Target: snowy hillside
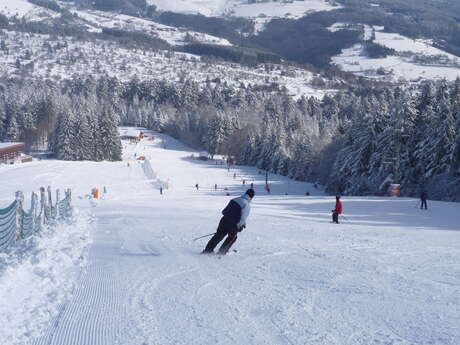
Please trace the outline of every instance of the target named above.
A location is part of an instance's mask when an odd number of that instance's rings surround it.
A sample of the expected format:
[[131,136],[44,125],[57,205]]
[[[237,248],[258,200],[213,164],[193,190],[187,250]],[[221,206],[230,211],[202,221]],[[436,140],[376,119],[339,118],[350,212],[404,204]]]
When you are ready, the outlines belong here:
[[[344,70],[363,76],[395,80],[402,78],[408,81],[418,81],[422,79],[440,79],[455,80],[460,74],[460,59],[456,56],[439,49],[432,46],[432,42],[425,40],[414,40],[398,34],[384,32],[382,27],[372,27],[364,26],[365,31],[364,40],[369,40],[372,33],[376,34],[374,42],[382,46],[395,50],[395,55],[391,55],[383,58],[369,58],[362,43],[343,50],[341,54],[333,58],[333,63],[337,64]],[[345,26],[339,23],[329,29],[333,31]]]
[[164,40],[173,45],[182,45],[186,43],[185,38],[188,35],[198,42],[222,45],[231,45],[228,40],[205,34],[186,30],[182,30],[168,26],[156,23],[152,21],[138,18],[121,14],[91,10],[84,11],[72,9],[71,12],[76,14],[81,18],[87,21],[94,29],[107,28],[111,28],[124,29],[130,31],[138,31],[151,34],[154,36]]
[[250,2],[246,0],[149,0],[149,3],[156,5],[159,10],[166,11],[189,14],[201,14],[207,16],[232,16],[249,18],[255,21],[256,33],[263,29],[264,25],[274,18],[299,18],[309,13],[320,11],[330,11],[341,7],[337,4],[324,0],[307,0],[285,1],[271,1],[273,0],[254,2]]
[[36,5],[32,4],[26,0],[2,0],[0,3],[0,13],[1,13],[9,17],[13,17],[16,16],[20,18],[24,17],[25,18],[34,20],[44,17],[54,17],[58,15],[58,14],[52,11]]
[[297,19],[314,12],[323,11],[328,11],[340,8],[340,6],[336,5],[332,6],[331,3],[323,0],[304,0],[302,1],[280,2],[271,1],[255,3],[249,3],[240,1],[240,3],[233,6],[228,12],[231,13],[235,16],[249,18],[254,20],[256,25],[256,31],[263,30],[264,25],[274,18],[290,18]]
[[[89,32],[100,32],[102,28],[114,28],[132,31],[138,31],[143,32],[167,41],[170,45],[181,45],[185,44],[185,38],[187,34],[198,42],[208,43],[222,45],[231,45],[227,40],[209,35],[195,32],[182,30],[164,25],[148,20],[126,15],[93,10],[86,10],[78,9],[65,2],[59,4],[85,22]],[[58,17],[59,14],[43,7],[37,6],[30,3],[26,0],[4,0],[0,5],[0,13],[10,17],[24,18],[30,21],[38,21]]]
[[252,68],[235,64],[222,62],[218,63],[209,63],[194,55],[164,51],[145,51],[141,53],[135,50],[120,47],[113,43],[100,40],[85,43],[71,38],[56,39],[46,35],[27,34],[16,32],[8,32],[2,37],[8,50],[4,51],[0,50],[0,73],[11,76],[26,73],[32,76],[59,79],[66,79],[74,75],[85,75],[90,73],[95,77],[102,75],[115,76],[122,80],[129,80],[136,76],[143,80],[160,79],[166,79],[170,81],[178,81],[182,79],[192,79],[204,84],[208,80],[220,80],[238,88],[242,83],[263,86],[271,83],[275,83],[287,88],[291,94],[297,97],[303,94],[320,98],[328,92],[335,92],[326,85],[329,81],[325,80],[325,87],[319,89],[312,86],[313,73],[294,67],[278,65],[271,71],[265,70],[263,66]]
[[[1,336],[4,345],[31,344],[128,345],[151,344],[171,345],[240,344],[313,344],[336,345],[376,344],[423,345],[433,344],[456,345],[459,337],[460,249],[460,234],[455,216],[460,211],[459,204],[429,201],[429,211],[421,211],[415,199],[344,197],[344,216],[340,225],[330,224],[330,212],[334,200],[311,185],[269,174],[272,195],[263,191],[265,173],[249,167],[232,167],[230,171],[218,161],[203,162],[196,159],[197,152],[164,135],[152,133],[154,140],[144,140],[137,144],[124,143],[124,162],[109,163],[41,161],[17,166],[1,166],[0,207],[6,206],[18,188],[27,193],[42,185],[73,188],[73,205],[91,218],[91,247],[82,251],[80,260],[67,260],[57,269],[52,268],[65,252],[71,257],[79,251],[74,242],[80,233],[83,243],[89,227],[79,226],[58,230],[53,241],[37,240],[50,248],[46,256],[36,257],[34,253],[26,253],[26,258],[5,271],[13,257],[2,255],[0,264]],[[253,182],[256,192],[247,229],[240,233],[233,252],[224,257],[198,255],[207,239],[196,241],[192,238],[214,232],[222,209],[231,198],[243,192]],[[147,179],[141,162],[134,160],[141,154],[150,160],[156,179]],[[108,189],[102,200],[90,201],[85,197],[93,187]],[[156,186],[157,179],[168,181],[170,188],[161,196]],[[37,288],[29,295],[20,288],[23,283],[33,287],[46,286],[44,290]],[[58,239],[66,232],[77,235],[63,242]],[[18,309],[17,298],[28,301]],[[82,258],[86,263],[85,269],[80,268]],[[48,296],[59,295],[57,302]]]
[[208,16],[220,16],[226,14],[231,14],[236,16],[249,17],[254,18],[260,16],[274,17],[295,16],[300,16],[309,11],[317,11],[330,10],[339,6],[332,6],[330,2],[325,0],[314,0],[278,1],[269,0],[267,1],[259,1],[251,3],[246,0],[148,0],[149,3],[157,6],[157,8],[163,11],[169,11],[181,13],[197,13]]

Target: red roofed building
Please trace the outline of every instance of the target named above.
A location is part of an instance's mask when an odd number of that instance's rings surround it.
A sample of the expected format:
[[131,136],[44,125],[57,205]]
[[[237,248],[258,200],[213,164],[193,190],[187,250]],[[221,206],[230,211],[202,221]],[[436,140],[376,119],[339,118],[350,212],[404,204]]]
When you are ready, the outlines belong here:
[[13,161],[19,158],[24,150],[26,148],[25,147],[24,143],[16,142],[11,142],[1,143],[0,141],[0,163],[8,163]]

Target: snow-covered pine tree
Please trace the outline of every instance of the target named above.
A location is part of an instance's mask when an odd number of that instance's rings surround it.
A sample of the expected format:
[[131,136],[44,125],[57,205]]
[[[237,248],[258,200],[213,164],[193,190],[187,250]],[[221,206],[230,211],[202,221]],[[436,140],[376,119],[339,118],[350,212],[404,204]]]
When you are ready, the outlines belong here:
[[226,121],[221,113],[218,113],[209,121],[207,133],[205,138],[205,145],[208,152],[212,157],[216,154],[220,152],[222,146],[228,135],[228,130]]
[[75,143],[75,160],[94,160],[92,143],[94,143],[92,140],[91,131],[89,125],[88,113],[80,108],[78,115],[74,123]]
[[0,99],[0,141],[3,141],[5,137],[6,131],[6,115],[4,107],[4,103],[3,105]]
[[100,130],[99,135],[100,135],[102,148],[104,155],[105,160],[113,161],[117,161],[121,160],[122,156],[122,147],[118,131],[118,126],[117,117],[114,111],[112,106],[108,104],[103,104],[100,113],[99,122],[100,126]]
[[55,138],[54,147],[54,151],[58,159],[63,160],[76,160],[75,147],[75,134],[73,131],[75,127],[75,116],[71,108],[68,112],[62,112],[59,114]]
[[442,174],[450,171],[454,156],[456,133],[456,125],[450,102],[449,88],[446,81],[442,81],[438,89],[436,99],[437,104],[435,108],[436,116],[430,129],[432,140],[430,147],[432,151],[432,157],[431,162],[428,162],[428,170],[432,171],[436,174]]

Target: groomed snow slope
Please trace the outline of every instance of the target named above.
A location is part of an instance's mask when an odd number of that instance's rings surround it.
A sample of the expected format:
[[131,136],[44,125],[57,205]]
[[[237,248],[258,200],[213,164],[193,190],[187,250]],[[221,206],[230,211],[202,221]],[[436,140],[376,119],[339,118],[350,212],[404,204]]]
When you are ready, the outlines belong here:
[[[83,271],[71,300],[61,308],[60,315],[33,344],[126,345],[282,344],[399,345],[456,345],[459,337],[460,307],[460,233],[457,220],[460,204],[429,201],[429,211],[420,211],[414,199],[364,198],[344,198],[345,222],[339,225],[330,224],[330,211],[334,200],[307,184],[291,182],[286,178],[269,175],[273,193],[269,196],[263,191],[264,175],[253,168],[238,167],[228,172],[226,168],[213,162],[201,162],[190,157],[193,151],[167,136],[155,134],[155,141],[144,140],[139,145],[125,144],[125,161],[120,163],[91,163],[39,162],[17,167],[0,168],[1,177],[0,200],[2,206],[14,191],[48,183],[73,187],[75,205],[83,211],[94,213],[93,244],[89,253],[87,269]],[[194,237],[214,232],[222,209],[230,199],[222,188],[227,188],[233,197],[243,191],[251,181],[255,183],[256,193],[247,227],[240,235],[234,247],[239,252],[223,257],[198,255],[207,240],[191,241]],[[163,196],[144,175],[141,164],[134,160],[134,153],[151,159],[153,168],[162,180],[169,180],[170,187]],[[80,197],[88,193],[91,187],[104,187],[108,191],[103,200],[92,202]],[[10,344],[27,344],[19,341]]]

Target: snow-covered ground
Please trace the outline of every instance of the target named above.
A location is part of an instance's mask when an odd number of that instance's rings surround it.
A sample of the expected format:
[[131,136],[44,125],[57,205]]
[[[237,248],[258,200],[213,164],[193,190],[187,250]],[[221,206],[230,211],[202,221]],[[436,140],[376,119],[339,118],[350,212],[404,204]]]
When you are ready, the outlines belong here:
[[[276,65],[273,70],[267,71],[263,65],[253,68],[225,62],[213,63],[202,61],[200,57],[189,54],[165,51],[144,51],[122,48],[111,42],[96,40],[92,42],[83,42],[70,38],[62,37],[54,39],[47,35],[27,34],[16,32],[4,32],[0,37],[6,44],[8,52],[0,51],[0,74],[5,75],[12,75],[24,73],[28,73],[32,76],[56,79],[66,79],[74,75],[92,76],[96,77],[102,75],[115,76],[124,81],[132,79],[136,74],[141,80],[162,79],[177,81],[187,79],[195,80],[203,85],[209,80],[219,79],[231,86],[238,87],[242,84],[261,85],[276,83],[281,87],[286,87],[293,96],[299,97],[303,95],[321,98],[328,92],[336,92],[327,87],[328,80],[325,80],[326,89],[319,89],[312,87],[313,73],[303,69],[288,66]],[[16,65],[17,58],[22,62],[19,70]],[[30,60],[24,59],[29,52]],[[47,45],[53,47],[51,52]]]
[[277,2],[271,1],[255,3],[240,2],[230,9],[228,11],[235,16],[250,18],[254,20],[256,25],[256,32],[261,31],[268,22],[275,18],[287,18],[298,19],[310,13],[321,11],[328,11],[340,8],[340,6],[336,5],[334,6],[330,3],[324,0],[302,0],[304,1]]
[[[340,66],[344,70],[360,75],[376,78],[381,78],[395,80],[402,78],[409,81],[418,81],[422,79],[440,79],[455,80],[460,74],[460,58],[432,46],[430,41],[420,39],[416,40],[394,33],[389,33],[383,32],[383,27],[371,27],[364,25],[364,40],[370,40],[373,31],[375,34],[375,43],[395,50],[398,55],[388,56],[385,58],[370,58],[366,56],[363,44],[359,43],[349,48],[343,50],[340,55],[333,57],[332,62]],[[342,23],[337,23],[328,28],[332,31],[336,31],[349,25]],[[380,69],[386,73],[378,74],[376,70]],[[424,58],[427,62],[421,62]]]
[[186,13],[200,14],[208,16],[219,16],[230,13],[237,16],[254,18],[263,15],[274,17],[283,17],[287,14],[290,16],[302,16],[307,12],[323,11],[338,8],[338,5],[331,5],[331,2],[323,0],[308,0],[282,1],[267,0],[267,1],[260,1],[256,3],[250,3],[246,0],[148,0],[148,3],[156,5],[159,10]]
[[20,18],[26,18],[30,20],[38,19],[42,17],[54,17],[58,16],[58,14],[48,9],[32,4],[26,0],[0,0],[0,13],[10,17],[18,16]]
[[440,79],[455,80],[460,74],[460,68],[456,67],[419,64],[411,62],[404,58],[399,56],[388,56],[385,58],[370,58],[363,55],[363,47],[360,43],[350,48],[344,49],[339,56],[333,57],[332,62],[340,66],[343,70],[352,72],[358,75],[380,78],[383,77],[375,72],[381,67],[390,75],[384,76],[393,80],[402,78],[408,81],[418,81],[421,79]]
[[159,10],[190,14],[200,14],[208,16],[217,16],[222,14],[228,6],[229,1],[236,1],[234,0],[148,0],[148,4],[156,5]]
[[[16,166],[1,167],[0,206],[5,205],[17,189],[28,192],[43,184],[73,188],[74,205],[83,213],[91,214],[94,219],[91,234],[93,243],[87,255],[87,269],[80,270],[80,277],[71,297],[66,303],[59,304],[59,316],[45,326],[34,322],[37,313],[45,313],[51,306],[45,303],[25,314],[21,324],[17,319],[3,318],[0,335],[10,335],[2,344],[157,345],[251,344],[398,345],[456,345],[460,334],[460,264],[460,233],[456,216],[460,210],[460,203],[429,202],[429,211],[419,211],[416,199],[344,197],[345,218],[340,226],[329,223],[333,199],[310,185],[270,174],[271,196],[264,192],[264,172],[250,167],[234,167],[230,170],[212,161],[203,162],[190,157],[198,153],[166,136],[154,133],[155,141],[145,140],[136,145],[124,143],[124,162],[108,163],[42,161]],[[222,209],[231,198],[243,192],[251,182],[255,184],[256,193],[247,227],[240,235],[234,247],[237,251],[223,258],[199,255],[207,240],[192,241],[194,237],[214,232]],[[148,157],[156,174],[170,182],[170,188],[161,196],[153,180],[148,180],[134,154]],[[11,269],[8,274],[0,273],[0,295],[5,287],[21,289],[22,271]],[[84,197],[94,186],[108,189],[102,200],[90,202]],[[28,286],[44,286],[46,277],[28,272],[25,276],[32,281]],[[14,302],[4,304],[2,299],[2,315],[14,315]],[[70,251],[55,241],[48,246],[57,250],[48,257]],[[67,280],[66,275],[58,270],[59,284]],[[43,336],[31,341],[40,330]]]
[[[122,14],[116,13],[93,10],[86,10],[78,9],[71,4],[73,3],[59,2],[60,6],[67,9],[84,21],[89,32],[101,32],[103,28],[114,28],[132,31],[138,31],[146,33],[164,40],[173,45],[184,45],[186,36],[198,42],[208,43],[222,45],[231,45],[228,40],[213,36],[188,30],[184,30],[164,25],[148,20]],[[0,4],[0,12],[8,17],[18,16],[20,18],[24,18],[30,21],[38,21],[58,17],[60,14],[45,8],[31,4],[26,0],[3,0]]]
[[382,45],[395,50],[398,52],[410,52],[415,54],[432,55],[443,55],[451,59],[456,59],[457,57],[442,50],[432,46],[430,41],[426,40],[418,39],[411,39],[402,35],[394,33],[387,33],[380,30],[375,30],[375,42]]
[[187,35],[197,42],[207,43],[221,45],[232,45],[228,40],[210,35],[187,30],[180,30],[180,29],[164,25],[148,20],[138,18],[126,15],[92,10],[76,10],[71,7],[70,6],[71,12],[75,13],[81,18],[89,22],[89,25],[92,26],[92,31],[102,28],[113,28],[122,29],[130,31],[138,31],[150,34],[166,41],[172,45],[183,45],[186,43],[185,39]]
[[218,16],[229,15],[250,18],[254,20],[256,24],[256,31],[262,30],[265,24],[274,18],[299,18],[309,13],[320,11],[327,11],[341,8],[337,3],[324,0],[310,0],[278,1],[268,0],[264,2],[250,3],[246,0],[149,0],[148,2],[157,6],[159,10],[190,14],[201,14],[207,16]]

